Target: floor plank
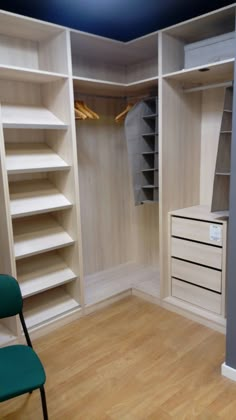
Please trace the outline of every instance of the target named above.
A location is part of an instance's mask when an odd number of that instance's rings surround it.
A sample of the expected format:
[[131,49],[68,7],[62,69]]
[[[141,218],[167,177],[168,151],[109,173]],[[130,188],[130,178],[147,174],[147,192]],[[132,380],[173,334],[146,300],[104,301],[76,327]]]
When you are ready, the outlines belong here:
[[[194,322],[152,304],[131,296],[95,313],[68,325],[35,341],[34,346],[44,364],[47,375],[46,389],[50,419],[91,420],[201,420],[236,419],[236,384],[220,375],[220,367],[224,359],[225,339],[223,335]],[[39,394],[36,390],[31,396],[19,397],[0,405],[0,418],[11,420],[33,420],[42,418]]]

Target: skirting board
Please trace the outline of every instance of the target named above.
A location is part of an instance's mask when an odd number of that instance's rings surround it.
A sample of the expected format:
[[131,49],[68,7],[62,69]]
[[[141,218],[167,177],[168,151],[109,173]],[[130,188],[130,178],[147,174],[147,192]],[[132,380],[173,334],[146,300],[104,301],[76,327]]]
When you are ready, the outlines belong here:
[[236,381],[236,369],[229,367],[231,366],[226,365],[225,361],[221,366],[221,374],[231,380]]

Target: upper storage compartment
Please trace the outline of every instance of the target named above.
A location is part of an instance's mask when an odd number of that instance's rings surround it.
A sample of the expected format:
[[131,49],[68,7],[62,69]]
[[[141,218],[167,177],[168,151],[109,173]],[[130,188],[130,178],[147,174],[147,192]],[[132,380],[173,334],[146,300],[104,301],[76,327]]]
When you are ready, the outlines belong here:
[[19,80],[19,76],[15,70],[22,70],[34,72],[50,72],[60,74],[68,74],[68,64],[65,58],[66,48],[66,31],[59,27],[17,16],[9,13],[1,12],[0,15],[0,78],[9,78],[10,71],[10,77]]
[[135,87],[150,86],[158,77],[158,38],[157,34],[153,34],[128,43],[120,42],[80,32],[71,31],[71,43],[74,84],[80,88],[80,92],[84,91],[88,91],[88,88],[109,89],[121,95],[125,92],[135,90]]
[[200,71],[206,67],[208,68],[219,63],[233,61],[235,56],[235,7],[230,7],[219,11],[211,13],[207,15],[167,29],[162,32],[163,48],[163,66],[162,71],[164,75],[175,72],[198,68]]

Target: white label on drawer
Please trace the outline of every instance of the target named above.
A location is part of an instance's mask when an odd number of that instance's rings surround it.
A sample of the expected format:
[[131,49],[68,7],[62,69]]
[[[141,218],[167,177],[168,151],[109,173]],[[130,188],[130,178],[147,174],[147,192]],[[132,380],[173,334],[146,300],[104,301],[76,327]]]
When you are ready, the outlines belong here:
[[222,227],[218,225],[212,224],[210,226],[209,233],[210,239],[211,241],[215,241],[220,242],[222,239]]

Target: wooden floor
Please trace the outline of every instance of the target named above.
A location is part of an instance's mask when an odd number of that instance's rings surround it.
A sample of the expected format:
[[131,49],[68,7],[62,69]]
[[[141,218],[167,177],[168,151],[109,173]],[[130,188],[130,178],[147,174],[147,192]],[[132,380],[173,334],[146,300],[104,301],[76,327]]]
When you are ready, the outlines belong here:
[[[129,297],[109,307],[60,329],[35,341],[35,346],[45,366],[47,374],[47,383],[46,387],[50,419],[83,420],[136,420],[197,419],[201,420],[236,419],[236,384],[220,376],[220,366],[224,359],[225,337],[203,326],[134,297]],[[42,418],[39,394],[36,390],[31,396],[23,396],[0,405],[0,419],[28,419],[37,420]]]

